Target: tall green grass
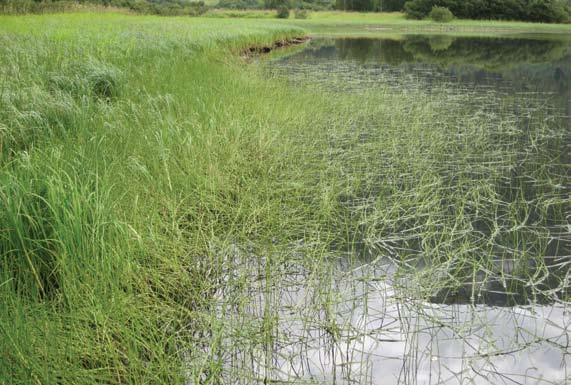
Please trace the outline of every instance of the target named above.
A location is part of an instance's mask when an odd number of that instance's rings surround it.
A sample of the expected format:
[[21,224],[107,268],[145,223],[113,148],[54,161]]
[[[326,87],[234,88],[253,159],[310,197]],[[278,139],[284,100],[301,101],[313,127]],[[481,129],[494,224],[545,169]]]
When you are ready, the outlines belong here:
[[[1,155],[0,188],[1,312],[0,379],[5,384],[183,383],[189,378],[206,383],[220,382],[222,366],[214,348],[223,334],[215,332],[218,314],[214,299],[222,287],[232,245],[248,245],[259,254],[282,247],[306,234],[320,231],[321,223],[312,219],[333,216],[334,212],[319,213],[313,203],[314,182],[306,177],[318,169],[299,156],[297,140],[309,129],[316,132],[334,122],[338,114],[327,98],[286,88],[284,81],[267,82],[255,67],[246,68],[239,54],[249,47],[270,45],[274,41],[305,34],[302,30],[265,21],[167,19],[116,15],[73,14],[69,15],[1,17]],[[272,323],[266,324],[268,337]]]
[[[1,132],[0,241],[1,259],[0,382],[4,384],[181,383],[185,383],[183,353],[196,348],[192,335],[208,330],[198,313],[208,310],[211,294],[217,286],[219,259],[212,247],[233,238],[267,238],[279,203],[268,195],[272,182],[271,165],[278,166],[282,145],[278,138],[285,129],[279,126],[294,109],[285,106],[286,96],[261,81],[250,80],[233,55],[248,47],[303,33],[295,28],[275,27],[267,23],[206,22],[184,20],[85,14],[47,17],[2,17],[0,109]],[[283,107],[271,114],[274,102]]]

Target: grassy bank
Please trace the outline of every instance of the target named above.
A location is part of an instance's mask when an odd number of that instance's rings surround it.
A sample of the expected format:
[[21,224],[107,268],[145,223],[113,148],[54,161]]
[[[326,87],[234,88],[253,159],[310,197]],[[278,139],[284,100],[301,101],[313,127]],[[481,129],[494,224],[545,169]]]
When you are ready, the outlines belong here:
[[[371,249],[393,258],[399,272],[409,279],[401,297],[428,300],[434,293],[459,287],[468,278],[496,273],[492,252],[498,246],[527,260],[537,258],[532,268],[522,262],[517,272],[500,272],[510,288],[543,300],[564,302],[569,274],[566,264],[554,273],[541,258],[549,252],[545,220],[565,221],[570,201],[561,188],[569,179],[550,170],[562,162],[557,151],[543,152],[543,144],[556,149],[566,144],[564,127],[542,115],[540,104],[532,118],[513,114],[513,100],[494,101],[495,115],[470,104],[471,93],[450,94],[446,90],[397,92],[383,88],[345,95],[323,87],[293,88],[283,78],[270,79],[255,64],[247,66],[238,54],[245,49],[305,34],[296,21],[150,17],[109,14],[0,17],[0,384],[216,384],[235,381],[266,383],[273,380],[281,308],[280,295],[296,269],[303,270],[311,302],[300,314],[307,328],[320,327],[336,342],[342,328],[332,315],[339,304],[330,261],[339,259],[340,250],[356,265],[360,249]],[[534,178],[532,199],[505,186],[515,168]],[[268,370],[260,379],[245,365],[228,375],[228,362],[237,362],[249,354],[264,358]],[[530,199],[534,201],[533,228],[527,226]],[[417,250],[426,269],[414,272],[418,255],[405,250]],[[324,31],[316,18],[306,23]],[[251,303],[262,304],[253,313]]]
[[[332,11],[320,11],[318,12],[310,12],[307,19],[295,19],[293,15],[287,22],[304,28],[314,34],[338,35],[359,34],[357,35],[376,34],[390,32],[402,32],[471,33],[507,33],[522,32],[537,33],[541,32],[548,33],[569,33],[571,29],[571,24],[554,24],[521,22],[474,20],[455,20],[449,23],[438,23],[428,20],[408,20],[403,13],[367,13]],[[275,18],[275,11],[257,10],[240,11],[236,10],[219,10],[210,10],[204,17],[227,18]]]
[[[282,222],[288,223],[273,185],[280,172],[286,142],[280,137],[291,126],[301,125],[310,115],[295,113],[302,100],[290,104],[290,96],[248,74],[231,52],[303,33],[299,29],[257,22],[169,19],[112,15],[75,14],[50,16],[1,17],[0,26],[2,78],[0,88],[0,165],[0,256],[0,384],[184,383],[183,355],[196,351],[195,333],[210,331],[210,300],[217,287],[222,248],[241,239],[259,239],[262,245]],[[204,364],[195,366],[191,378],[217,378],[215,357],[204,353]]]

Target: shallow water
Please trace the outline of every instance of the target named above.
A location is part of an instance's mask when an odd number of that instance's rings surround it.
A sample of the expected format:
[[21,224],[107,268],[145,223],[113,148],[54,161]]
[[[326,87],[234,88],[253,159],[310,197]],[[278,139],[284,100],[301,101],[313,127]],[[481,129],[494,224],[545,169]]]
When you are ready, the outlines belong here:
[[[571,174],[571,38],[533,35],[502,38],[412,35],[377,39],[314,39],[303,49],[267,64],[271,76],[284,77],[295,86],[322,89],[330,97],[332,92],[367,96],[376,89],[393,96],[413,91],[424,96],[417,101],[442,113],[460,111],[460,119],[413,122],[422,131],[395,132],[389,117],[348,123],[354,127],[343,134],[331,133],[328,156],[337,157],[339,173],[367,181],[365,188],[338,199],[349,214],[384,215],[383,219],[371,224],[363,220],[356,233],[332,243],[326,265],[308,258],[303,240],[292,246],[289,255],[257,257],[237,248],[229,251],[225,288],[218,293],[227,333],[222,356],[228,383],[361,384],[571,384],[571,307],[569,300],[571,253]],[[374,204],[380,195],[386,207],[396,207],[399,214],[394,218]],[[426,205],[415,201],[434,195],[438,198]],[[464,276],[464,261],[475,261]],[[252,341],[251,335],[260,335],[260,341]],[[419,132],[434,143],[418,138]],[[392,139],[390,146],[377,144]],[[430,224],[435,230],[422,232]]]
[[[233,282],[246,287],[249,300],[238,313],[226,312],[225,321],[235,327],[229,334],[225,361],[228,365],[226,374],[229,383],[356,384],[567,384],[571,376],[571,306],[563,304],[544,306],[492,307],[484,305],[436,305],[407,296],[406,283],[394,280],[394,266],[383,258],[359,266],[341,260],[329,274],[319,275],[319,284],[303,266],[304,262],[291,255],[288,262],[273,270],[272,285],[268,286],[264,276],[268,260],[237,259],[235,268],[229,267],[228,293],[219,293],[222,304],[232,303],[232,297],[237,292]],[[259,342],[240,339],[240,335],[250,335],[245,325],[261,329],[269,307],[274,321],[269,347]]]
[[[377,89],[395,93],[422,92],[428,100],[433,93],[440,98],[440,113],[465,114],[465,122],[486,115],[482,128],[488,138],[474,136],[474,130],[450,130],[450,138],[444,138],[452,145],[449,152],[438,153],[439,161],[431,166],[437,168],[444,181],[441,194],[444,199],[449,199],[446,189],[456,189],[463,178],[472,184],[499,170],[504,170],[499,177],[490,181],[500,204],[493,220],[475,214],[470,229],[487,239],[500,227],[504,227],[503,236],[493,240],[493,249],[484,252],[495,255],[496,268],[508,273],[516,270],[524,258],[540,256],[552,276],[559,274],[571,255],[570,218],[568,199],[571,189],[569,170],[571,158],[571,39],[565,36],[530,35],[505,38],[407,35],[396,38],[361,38],[315,39],[303,50],[269,64],[270,71],[302,87],[309,85],[341,93],[365,94]],[[530,292],[515,281],[506,284],[505,277],[500,281],[497,277],[487,281],[476,302],[497,305],[526,304],[534,294],[536,303],[550,300]],[[518,240],[510,239],[509,225],[499,218],[508,217],[518,202],[527,213],[516,233]],[[436,302],[468,302],[471,288],[466,287],[451,293],[446,289],[431,298]],[[540,209],[547,196],[560,200],[562,213],[556,214]],[[365,177],[382,179],[381,184],[394,183],[394,177],[386,177],[378,168]],[[465,139],[464,147],[481,145],[484,151],[471,153],[469,148],[452,149],[457,140]],[[365,129],[361,134],[360,142],[377,141],[373,128],[370,133]],[[438,150],[429,149],[422,160],[429,166]],[[421,253],[420,238],[403,246]],[[428,132],[441,122],[429,120],[421,123]],[[552,289],[561,282],[545,280],[543,289]],[[513,126],[504,133],[498,126],[507,122]],[[385,163],[389,165],[395,161],[388,156]],[[486,273],[477,272],[477,282]],[[398,135],[386,127],[385,131],[392,135]],[[374,191],[360,200],[379,193]]]

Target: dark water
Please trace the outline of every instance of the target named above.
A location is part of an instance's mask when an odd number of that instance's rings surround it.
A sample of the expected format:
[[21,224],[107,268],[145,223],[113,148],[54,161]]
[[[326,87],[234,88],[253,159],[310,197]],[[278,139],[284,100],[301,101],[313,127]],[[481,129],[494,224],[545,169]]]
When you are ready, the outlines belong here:
[[[364,204],[383,192],[392,204],[406,198],[414,206],[418,183],[413,172],[393,175],[390,162],[417,162],[438,177],[439,186],[433,190],[440,200],[428,214],[420,205],[378,230],[363,221],[358,233],[334,244],[332,266],[306,266],[313,260],[304,257],[303,243],[292,245],[291,254],[268,268],[267,261],[238,260],[228,270],[228,292],[220,295],[227,303],[233,295],[250,298],[241,312],[225,314],[229,334],[239,336],[245,325],[256,323],[271,311],[275,328],[270,343],[262,347],[233,338],[227,349],[227,372],[229,383],[244,384],[435,384],[571,384],[571,312],[569,289],[571,282],[571,155],[571,36],[462,37],[439,35],[435,36],[405,36],[369,39],[314,39],[302,50],[267,63],[271,72],[300,87],[318,87],[330,98],[336,93],[363,94],[375,89],[386,89],[395,94],[417,91],[441,112],[466,111],[466,117],[490,115],[499,119],[481,119],[480,136],[460,131],[451,132],[446,146],[405,152],[416,159],[401,158],[402,149],[382,147],[384,154],[368,154],[368,142],[408,133],[395,132],[387,122],[369,122],[359,128],[358,143],[345,143],[339,137],[330,144],[342,159],[340,172],[362,172],[357,177],[372,181],[366,190],[339,200],[349,211],[367,210]],[[460,268],[451,273],[439,250],[462,253],[462,259],[482,265],[464,275]],[[488,204],[462,196],[480,185],[494,191]],[[419,235],[428,216],[437,222],[433,240]],[[455,229],[457,210],[452,209],[458,200],[469,208],[461,211],[467,229]],[[421,285],[442,280],[441,288],[427,297]],[[380,243],[365,243],[364,239],[378,234]],[[509,217],[524,214],[517,227]],[[425,130],[434,129],[434,121],[423,122]],[[507,129],[496,126],[498,121],[508,121]],[[401,141],[414,140],[417,130]],[[430,98],[431,93],[442,99],[439,104]],[[271,285],[263,278],[272,276]]]
[[[405,35],[392,38],[355,38],[315,39],[308,44],[305,49],[283,59],[274,61],[270,65],[273,71],[286,75],[294,81],[303,82],[309,80],[328,84],[332,87],[342,87],[342,91],[357,91],[381,85],[400,89],[421,88],[428,90],[444,87],[479,92],[485,98],[490,96],[489,92],[515,96],[530,100],[539,99],[550,106],[554,115],[565,116],[568,124],[571,128],[571,36],[561,35],[518,35],[514,37],[462,37],[446,35]],[[570,150],[562,154],[567,162],[571,162]]]
[[[508,38],[472,37],[459,37],[444,35],[427,36],[407,35],[397,39],[363,38],[314,39],[303,51],[273,63],[276,68],[286,67],[293,72],[311,72],[313,66],[313,75],[317,75],[315,70],[320,66],[329,67],[325,73],[337,74],[343,71],[338,66],[350,63],[365,71],[375,69],[383,73],[382,80],[390,84],[403,85],[407,78],[429,87],[444,83],[457,83],[467,87],[489,87],[513,93],[534,92],[555,97],[567,115],[571,115],[571,37],[563,36],[544,36],[538,35]],[[376,79],[367,79],[372,82]]]

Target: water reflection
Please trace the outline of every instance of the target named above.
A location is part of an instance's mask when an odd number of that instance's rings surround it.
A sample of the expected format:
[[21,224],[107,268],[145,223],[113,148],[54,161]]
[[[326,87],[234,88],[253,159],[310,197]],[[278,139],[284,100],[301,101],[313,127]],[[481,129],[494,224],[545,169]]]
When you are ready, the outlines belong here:
[[[360,265],[342,262],[331,275],[321,275],[319,284],[304,266],[305,261],[289,257],[286,264],[273,271],[271,290],[263,278],[267,260],[239,260],[236,267],[229,269],[229,286],[235,281],[246,287],[249,300],[242,308],[246,312],[227,315],[227,322],[235,327],[234,336],[240,336],[243,326],[256,322],[261,327],[269,305],[274,311],[272,318],[275,323],[270,344],[241,344],[234,338],[229,339],[227,376],[229,382],[240,384],[292,383],[297,384],[369,384],[376,385],[411,384],[562,384],[571,374],[571,309],[566,305],[505,308],[463,305],[435,305],[409,297],[406,283],[394,279],[395,267],[387,259],[379,258],[371,263]],[[236,294],[234,288],[221,295],[227,299]],[[244,270],[244,263],[251,268]]]
[[287,68],[291,71],[303,71],[300,65],[307,66],[328,64],[333,74],[339,62],[356,62],[363,68],[380,67],[389,72],[396,73],[412,74],[430,84],[439,84],[443,82],[460,82],[466,85],[488,86],[512,92],[538,92],[556,95],[566,114],[571,116],[571,38],[564,36],[547,36],[537,35],[513,38],[461,37],[446,35],[406,35],[396,39],[349,38],[327,39],[317,39],[311,42],[308,48],[279,62],[274,63],[277,70]]

